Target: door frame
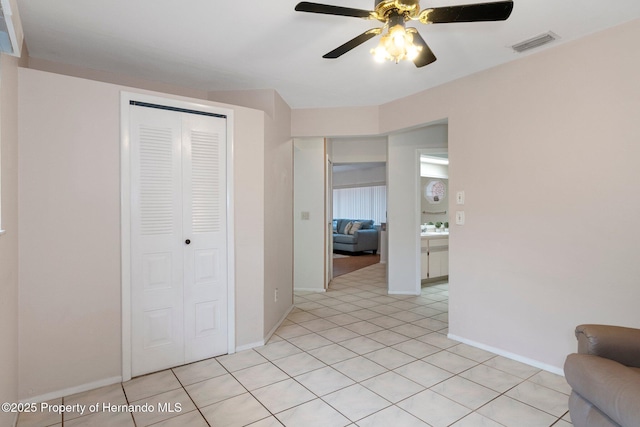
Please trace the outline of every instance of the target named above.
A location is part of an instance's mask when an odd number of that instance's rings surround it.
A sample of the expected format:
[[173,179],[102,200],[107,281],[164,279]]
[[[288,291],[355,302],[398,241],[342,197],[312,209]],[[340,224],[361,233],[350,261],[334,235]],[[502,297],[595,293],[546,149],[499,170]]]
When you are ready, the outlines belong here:
[[233,165],[234,127],[234,113],[232,109],[196,102],[123,91],[120,96],[120,169],[121,239],[121,294],[122,342],[122,381],[129,381],[132,376],[132,354],[131,283],[131,167],[130,138],[130,122],[129,117],[130,101],[135,101],[164,106],[171,108],[199,111],[226,116],[227,147],[226,170],[227,258],[227,341],[229,354],[235,353],[235,270],[234,207]]
[[325,148],[325,228],[325,276],[324,287],[325,291],[328,289],[333,277],[333,183],[333,163],[330,155]]

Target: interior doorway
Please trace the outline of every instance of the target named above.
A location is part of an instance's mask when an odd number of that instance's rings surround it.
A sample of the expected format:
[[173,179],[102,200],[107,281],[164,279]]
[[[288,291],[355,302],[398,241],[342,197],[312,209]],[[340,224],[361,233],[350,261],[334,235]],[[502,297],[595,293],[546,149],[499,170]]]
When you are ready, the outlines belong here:
[[[380,262],[382,249],[381,236],[382,224],[386,222],[386,162],[354,162],[334,164],[332,172],[331,205],[332,230],[333,234],[330,254],[333,264],[333,278]],[[348,230],[349,223],[363,229],[353,232]]]
[[420,220],[420,273],[421,285],[427,285],[448,280],[449,238],[449,220],[451,216],[449,210],[449,163],[447,151],[442,149],[425,150],[420,150],[420,164],[418,204],[420,210],[419,214]]

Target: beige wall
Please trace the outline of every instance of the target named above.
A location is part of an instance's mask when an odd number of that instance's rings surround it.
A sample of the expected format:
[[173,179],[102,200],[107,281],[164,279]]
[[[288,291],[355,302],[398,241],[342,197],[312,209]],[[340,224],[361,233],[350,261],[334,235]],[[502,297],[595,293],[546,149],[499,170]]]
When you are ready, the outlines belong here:
[[118,87],[78,79],[24,69],[20,69],[19,82],[20,185],[20,397],[24,398],[120,375],[120,307],[119,102]]
[[[121,373],[120,248],[120,90],[137,91],[125,87],[27,69],[19,69],[20,193],[20,270],[19,334],[20,346],[19,397],[27,398],[116,379]],[[225,105],[234,109],[234,167],[236,242],[236,342],[238,346],[260,340],[262,336],[262,316],[252,317],[262,309],[261,293],[255,291],[263,279],[261,270],[255,268],[256,261],[264,258],[262,241],[250,228],[241,225],[263,216],[262,189],[255,184],[263,179],[264,112]]]
[[369,137],[359,138],[355,137],[346,139],[336,138],[331,138],[332,148],[332,159],[334,164],[368,162],[386,162],[387,158],[387,137]]
[[28,57],[28,63],[24,66],[32,69],[98,81],[147,90],[188,97],[203,99],[207,99],[208,95],[207,91],[189,88],[181,86],[143,79],[122,74],[99,70],[82,67],[75,65],[54,62],[38,58]]
[[[294,248],[294,289],[320,292],[324,292],[325,282],[325,222],[325,142],[323,138],[295,138],[294,143]],[[309,212],[309,219],[302,220],[302,212]]]
[[[466,226],[452,226],[450,244],[450,334],[560,371],[566,354],[575,350],[574,326],[586,322],[600,322],[639,327],[636,303],[640,297],[639,277],[640,231],[635,222],[640,213],[640,200],[627,194],[636,194],[640,175],[637,161],[640,156],[640,123],[637,118],[640,105],[640,55],[630,55],[640,34],[639,20],[451,83],[432,91],[380,107],[383,118],[400,110],[414,113],[401,119],[406,127],[448,116],[449,126],[450,192],[465,190]],[[462,209],[450,198],[450,211]],[[606,230],[606,236],[598,234],[597,230]]]
[[[640,327],[636,304],[640,297],[639,275],[640,233],[636,220],[640,215],[637,185],[640,180],[640,143],[640,79],[640,61],[634,41],[640,39],[640,19],[414,95],[380,106],[379,132],[384,134],[446,119],[449,125],[450,191],[466,190],[466,226],[451,226],[450,251],[450,334],[467,341],[560,372],[566,354],[575,350],[574,326],[582,322],[598,322]],[[304,127],[313,120],[305,116],[303,122],[291,124],[296,134],[334,135],[328,113],[321,112],[312,126]],[[449,211],[461,209],[450,198]],[[351,130],[340,128],[339,134],[348,134]],[[389,230],[389,240],[392,245],[393,228]],[[393,260],[390,247],[389,269]],[[387,167],[393,170],[391,156]]]
[[[265,336],[273,331],[285,314],[292,308],[293,302],[293,157],[293,141],[291,137],[291,110],[278,93],[274,91],[274,114],[266,122],[264,163],[265,167],[264,179],[265,187],[265,239],[264,243],[265,261],[264,332]],[[276,288],[278,292],[278,301],[273,300]]]
[[351,136],[376,135],[380,133],[380,127],[379,106],[372,106],[370,107],[298,109],[292,111],[292,118],[291,135],[294,137],[308,137]]
[[[263,233],[265,253],[264,266],[264,286],[262,290],[264,298],[264,337],[268,336],[287,312],[291,309],[293,302],[293,152],[291,135],[291,109],[275,90],[247,90],[245,91],[218,91],[209,93],[209,99],[261,110],[265,112],[264,179],[261,183],[264,193],[264,226],[258,231]],[[278,302],[274,297],[276,288],[278,292]]]
[[[0,402],[16,402],[18,398],[18,238],[18,118],[17,113],[18,89],[18,59],[1,54],[0,59],[0,206],[1,229],[5,229],[5,234],[0,235],[0,326],[0,379]],[[14,414],[0,412],[0,425],[9,425],[13,422]]]
[[333,189],[373,185],[386,185],[386,164],[381,164],[383,165],[358,169],[341,171],[333,171],[332,182]]

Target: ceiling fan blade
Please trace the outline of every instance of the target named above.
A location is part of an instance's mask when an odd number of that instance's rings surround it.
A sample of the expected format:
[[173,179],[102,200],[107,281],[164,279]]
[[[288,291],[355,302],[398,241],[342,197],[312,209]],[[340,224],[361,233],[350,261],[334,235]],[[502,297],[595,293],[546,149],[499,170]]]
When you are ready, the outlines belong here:
[[500,1],[502,2],[484,3],[425,9],[420,14],[420,21],[424,23],[442,23],[465,22],[488,21],[497,21],[506,20],[511,14],[513,7],[513,1]]
[[324,58],[331,59],[335,59],[339,57],[372,38],[381,33],[382,29],[380,28],[374,28],[367,31],[352,39],[335,49],[328,53],[322,56]]
[[436,61],[436,57],[424,40],[417,31],[413,35],[413,41],[415,45],[423,47],[422,48],[419,54],[413,61],[416,67],[422,67]]
[[367,10],[344,7],[308,2],[300,2],[295,7],[295,11],[334,15],[364,18],[369,18],[372,12]]

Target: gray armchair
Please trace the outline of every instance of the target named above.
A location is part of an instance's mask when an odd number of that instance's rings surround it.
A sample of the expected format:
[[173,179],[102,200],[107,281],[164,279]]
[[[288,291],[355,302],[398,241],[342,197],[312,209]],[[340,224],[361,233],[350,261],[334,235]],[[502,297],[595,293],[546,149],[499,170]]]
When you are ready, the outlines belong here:
[[569,400],[569,408],[572,422],[575,427],[640,427],[640,329],[603,325],[579,325],[575,332],[578,342],[578,353],[568,355],[564,366],[565,378],[573,390]]

